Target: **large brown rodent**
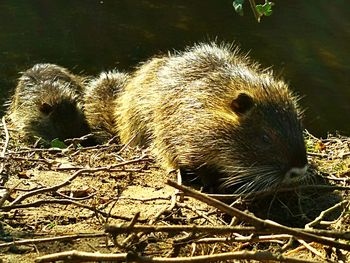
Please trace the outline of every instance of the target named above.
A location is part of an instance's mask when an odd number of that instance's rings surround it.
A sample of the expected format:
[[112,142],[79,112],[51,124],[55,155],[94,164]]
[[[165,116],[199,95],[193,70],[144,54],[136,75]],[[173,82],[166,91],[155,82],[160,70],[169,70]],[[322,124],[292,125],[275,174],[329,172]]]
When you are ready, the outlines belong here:
[[295,98],[283,81],[275,78],[270,71],[262,69],[245,56],[240,55],[237,48],[212,43],[210,44],[199,44],[182,52],[150,60],[139,67],[133,74],[121,95],[117,100],[116,113],[118,120],[117,128],[122,142],[126,143],[135,136],[133,142],[139,145],[151,146],[152,151],[166,169],[178,169],[199,175],[205,185],[218,191],[245,193],[269,189],[301,180],[306,173],[307,161],[299,110]]
[[82,136],[88,134],[90,131],[84,116],[82,107],[83,105],[83,92],[86,79],[82,77],[74,75],[64,68],[53,64],[36,64],[31,68],[24,72],[20,78],[14,94],[9,104],[8,115],[11,125],[17,129],[20,136],[29,142],[42,138],[47,143],[56,138],[63,140]]
[[115,105],[117,97],[128,80],[128,76],[127,74],[115,71],[110,71],[108,72],[102,72],[98,78],[91,80],[89,84],[87,85],[84,97],[84,113],[97,142],[102,143],[106,142],[117,134],[116,128],[117,126],[115,118]]

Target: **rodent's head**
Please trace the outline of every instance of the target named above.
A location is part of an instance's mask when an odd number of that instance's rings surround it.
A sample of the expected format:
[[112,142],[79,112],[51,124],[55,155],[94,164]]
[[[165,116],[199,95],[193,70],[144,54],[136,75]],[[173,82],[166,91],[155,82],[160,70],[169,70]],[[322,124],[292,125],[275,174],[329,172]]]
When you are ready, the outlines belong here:
[[62,86],[61,83],[56,82],[50,83],[43,82],[42,85],[42,90],[47,93],[37,97],[36,104],[38,112],[38,118],[33,120],[33,122],[30,126],[34,129],[37,135],[50,141],[56,138],[63,140],[70,138],[75,138],[80,137],[89,133],[89,128],[83,113],[81,103],[77,98],[78,94],[74,92],[74,88],[69,87],[70,83],[65,83],[66,86]]
[[261,82],[259,86],[237,91],[229,106],[231,112],[235,117],[234,121],[224,121],[226,124],[222,131],[228,140],[224,140],[228,143],[224,149],[232,149],[231,161],[223,158],[225,169],[224,173],[228,175],[222,179],[221,187],[226,188],[235,187],[239,193],[264,190],[275,187],[279,185],[287,185],[291,183],[302,179],[306,173],[307,165],[306,149],[304,144],[303,131],[301,120],[301,113],[297,105],[297,98],[291,94],[284,82],[280,81],[274,81],[266,85]]

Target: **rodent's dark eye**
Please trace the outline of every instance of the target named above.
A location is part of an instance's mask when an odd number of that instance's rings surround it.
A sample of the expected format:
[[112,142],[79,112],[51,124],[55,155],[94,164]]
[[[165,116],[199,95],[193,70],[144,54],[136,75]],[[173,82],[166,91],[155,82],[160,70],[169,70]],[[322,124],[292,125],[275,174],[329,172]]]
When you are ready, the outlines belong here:
[[47,103],[43,103],[39,106],[39,110],[44,114],[47,115],[51,113],[52,111],[53,110],[51,105]]
[[254,101],[252,97],[250,95],[243,92],[241,94],[240,92],[236,98],[232,100],[231,105],[231,109],[238,115],[242,115],[248,112],[254,105]]

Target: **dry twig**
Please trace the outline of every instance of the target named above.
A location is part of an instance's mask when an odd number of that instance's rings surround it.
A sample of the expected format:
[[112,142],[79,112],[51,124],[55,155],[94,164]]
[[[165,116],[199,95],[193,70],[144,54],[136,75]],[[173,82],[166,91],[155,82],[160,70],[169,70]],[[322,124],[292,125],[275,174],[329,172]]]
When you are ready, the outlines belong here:
[[222,226],[209,226],[187,225],[171,225],[167,226],[157,225],[135,225],[131,226],[123,224],[119,225],[105,225],[105,231],[110,234],[115,235],[129,233],[144,232],[142,233],[165,232],[170,233],[189,232],[193,233],[222,234],[234,233],[247,234],[255,233],[257,234],[264,233],[268,232],[264,230],[257,231],[255,227],[244,227]]
[[[175,233],[186,232],[196,233],[217,234],[228,234],[237,233],[250,235],[251,233],[258,234],[269,234],[273,232],[269,229],[258,229],[254,227],[226,226],[214,226],[182,225],[172,225],[168,226],[156,225],[135,225],[131,227],[123,224],[119,225],[106,225],[106,232],[110,233],[114,235],[121,234],[136,232],[142,232],[146,233],[159,232]],[[298,228],[294,228],[299,231],[304,231],[316,235],[332,238],[339,239],[350,240],[350,233],[346,231],[344,232],[312,229],[306,230]]]
[[190,242],[200,243],[204,243],[208,244],[213,243],[224,243],[229,244],[227,243],[246,242],[271,242],[278,243],[282,245],[285,243],[285,240],[289,240],[292,236],[283,234],[275,235],[258,235],[254,234],[247,236],[241,236],[241,235],[226,237],[203,238],[202,238],[195,240],[191,240]]
[[[132,217],[121,216],[115,215],[111,215],[98,209],[95,207],[86,205],[69,199],[46,199],[44,200],[38,200],[34,202],[25,204],[20,204],[5,206],[0,208],[1,210],[5,211],[9,211],[13,209],[17,209],[33,207],[38,207],[43,205],[54,204],[69,205],[69,204],[84,208],[94,212],[100,214],[105,217],[111,217],[115,219],[119,219],[127,221],[131,221]],[[143,221],[145,220],[141,220],[139,221]]]
[[[319,216],[317,217],[311,222],[305,225],[305,228],[308,229],[312,228],[318,224],[320,224],[325,225],[326,223],[321,221],[325,218],[326,215],[339,208],[343,208],[343,210],[340,217],[346,212],[349,205],[349,201],[347,200],[343,200],[335,205],[321,212]],[[334,222],[332,222],[327,223],[330,224]]]
[[232,216],[235,216],[251,224],[257,228],[257,230],[264,229],[269,229],[276,233],[285,234],[289,234],[295,237],[309,241],[312,241],[329,246],[331,246],[350,251],[350,245],[348,244],[335,241],[296,229],[291,228],[277,223],[270,220],[263,220],[254,216],[255,215],[248,214],[217,200],[190,188],[178,184],[172,180],[168,180],[167,183],[172,186],[182,191],[187,195],[206,203],[213,206],[222,211]]
[[[96,169],[81,169],[76,172],[69,178],[63,182],[59,184],[49,187],[41,188],[24,194],[18,197],[8,206],[6,207],[10,208],[15,205],[32,196],[39,194],[41,194],[46,192],[55,191],[64,186],[68,185],[78,176],[84,173],[89,173],[99,171]],[[5,207],[1,208],[4,209],[4,208]]]
[[121,260],[129,262],[144,262],[167,263],[184,263],[188,262],[190,263],[201,262],[199,263],[233,260],[250,260],[267,261],[271,260],[275,261],[291,263],[318,263],[319,261],[291,258],[293,257],[286,257],[281,255],[268,252],[259,252],[244,251],[215,254],[203,256],[169,258],[153,257],[143,257],[131,252],[127,253],[113,254],[91,253],[73,250],[74,251],[61,252],[36,258],[35,262],[39,263],[56,261],[60,260],[73,262],[102,261],[121,261]]
[[315,255],[319,257],[324,261],[327,262],[331,262],[336,263],[335,261],[328,259],[325,258],[319,251],[303,240],[298,239],[298,242],[304,246],[304,247],[310,251]]
[[[2,122],[5,134],[5,140],[3,148],[1,152],[0,157],[4,158],[5,156],[6,151],[7,151],[9,140],[9,135],[5,119],[4,115],[2,118]],[[1,162],[0,169],[0,176],[3,172],[4,166],[4,162]]]

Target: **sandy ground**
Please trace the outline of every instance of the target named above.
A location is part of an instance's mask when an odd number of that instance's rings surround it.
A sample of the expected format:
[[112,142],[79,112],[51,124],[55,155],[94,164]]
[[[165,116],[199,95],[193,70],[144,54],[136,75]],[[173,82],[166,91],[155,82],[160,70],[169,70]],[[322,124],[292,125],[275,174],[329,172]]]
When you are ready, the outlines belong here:
[[[347,250],[327,246],[317,242],[292,239],[288,236],[269,236],[276,234],[272,231],[263,234],[255,233],[254,237],[266,236],[262,240],[253,239],[249,233],[236,233],[222,234],[190,230],[161,232],[153,231],[147,233],[123,230],[113,235],[105,233],[106,225],[115,225],[130,226],[130,224],[154,226],[234,226],[247,227],[251,225],[238,218],[233,218],[211,206],[189,197],[172,202],[175,189],[166,184],[168,177],[176,179],[176,175],[168,175],[161,169],[146,150],[125,147],[112,143],[89,148],[74,147],[62,150],[51,150],[26,147],[10,139],[7,148],[3,128],[0,149],[4,149],[0,161],[1,182],[0,195],[0,262],[32,262],[44,255],[75,250],[86,252],[115,254],[131,252],[141,256],[154,257],[189,257],[220,254],[226,252],[252,253],[259,257],[259,252],[269,252],[274,256],[278,255],[305,260],[343,262],[350,262]],[[236,200],[234,206],[244,210],[248,209],[259,217],[271,219],[288,226],[302,228],[317,217],[322,211],[339,204],[311,228],[330,230],[340,232],[349,230],[349,192],[346,188],[335,190],[318,189],[294,189],[294,191],[266,197],[258,197],[252,201]],[[309,173],[312,178],[318,178],[309,181],[315,185],[348,187],[349,183],[350,167],[350,138],[336,136],[321,140],[306,134],[310,165]],[[196,185],[190,187],[199,189]],[[81,262],[88,262],[86,258]]]

